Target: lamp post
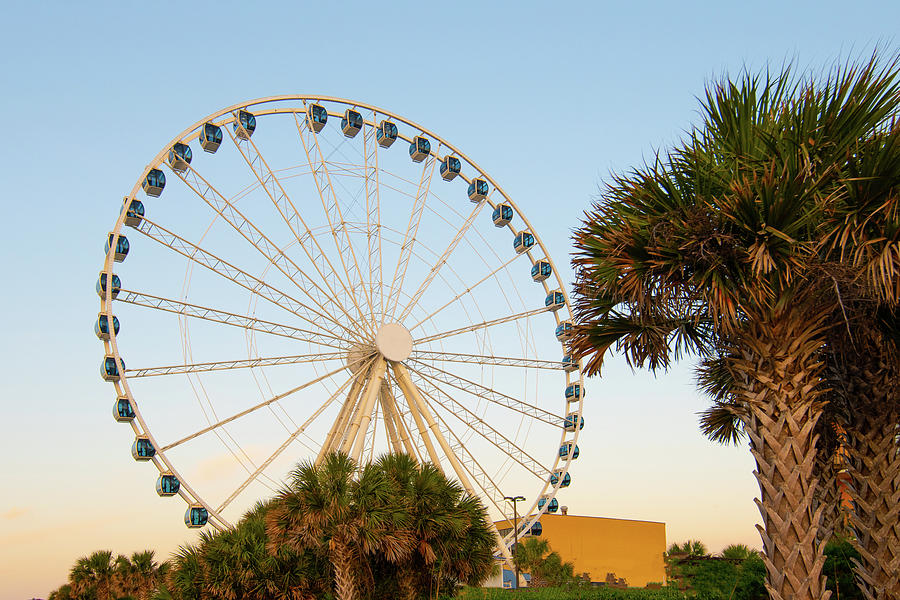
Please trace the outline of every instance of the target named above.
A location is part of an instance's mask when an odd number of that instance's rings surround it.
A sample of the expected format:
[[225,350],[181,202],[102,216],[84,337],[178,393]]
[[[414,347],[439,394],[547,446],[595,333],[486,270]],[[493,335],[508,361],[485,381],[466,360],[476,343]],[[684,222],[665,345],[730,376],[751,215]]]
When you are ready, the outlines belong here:
[[513,528],[514,534],[514,541],[513,554],[515,574],[515,589],[518,589],[519,585],[519,567],[516,560],[515,561],[517,551],[518,541],[517,512],[517,502],[526,500],[524,496],[505,496],[504,499],[512,503],[514,514]]

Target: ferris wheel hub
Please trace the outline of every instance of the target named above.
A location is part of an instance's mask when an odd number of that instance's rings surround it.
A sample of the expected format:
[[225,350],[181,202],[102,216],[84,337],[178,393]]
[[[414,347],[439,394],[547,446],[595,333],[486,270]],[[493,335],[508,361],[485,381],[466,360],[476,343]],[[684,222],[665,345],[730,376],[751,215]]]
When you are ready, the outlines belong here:
[[412,350],[413,343],[413,339],[410,333],[405,327],[398,323],[394,322],[389,322],[381,325],[375,337],[375,345],[379,352],[387,359],[394,362],[399,362],[408,358]]

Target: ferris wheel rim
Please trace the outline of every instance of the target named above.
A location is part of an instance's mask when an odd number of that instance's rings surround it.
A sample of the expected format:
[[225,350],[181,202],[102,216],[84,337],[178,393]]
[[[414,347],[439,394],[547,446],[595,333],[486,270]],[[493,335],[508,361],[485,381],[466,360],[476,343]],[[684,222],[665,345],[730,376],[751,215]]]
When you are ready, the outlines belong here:
[[[502,197],[501,202],[509,203],[524,224],[523,229],[508,228],[515,234],[522,231],[529,231],[535,237],[535,247],[541,250],[543,256],[536,259],[531,256],[533,249],[526,252],[533,265],[538,260],[545,260],[550,263],[557,286],[565,298],[565,312],[572,318],[570,301],[560,274],[539,235],[531,225],[525,214],[511,198],[484,169],[456,147],[430,130],[393,112],[368,104],[331,96],[309,95],[284,95],[260,98],[232,105],[213,113],[186,129],[167,144],[145,168],[125,202],[135,199],[148,172],[163,163],[166,155],[175,143],[192,141],[192,134],[205,124],[240,110],[271,103],[296,101],[303,102],[305,107],[307,101],[331,102],[351,107],[359,107],[396,120],[436,140],[475,169],[478,175],[491,183],[493,190]],[[163,452],[151,459],[160,472],[167,471],[173,473],[183,485],[179,493],[190,505],[201,504],[208,510],[211,521],[220,521],[223,526],[229,526],[228,522],[201,498],[179,474]],[[143,435],[149,437],[155,448],[159,447],[140,413],[138,405],[130,390],[127,375],[122,368],[121,386],[130,400],[137,415],[131,426],[137,436]],[[533,515],[517,529],[526,532],[540,517],[546,509],[535,511],[539,500],[550,491],[553,498],[559,489],[559,482],[554,486],[548,482],[536,497],[531,508],[526,514]],[[109,285],[101,302],[101,313],[112,316],[112,286]],[[115,332],[110,331],[108,346],[118,365],[121,360],[118,349]],[[568,442],[577,443],[580,431],[577,426],[571,436],[563,429],[561,433],[560,444]],[[561,464],[559,459],[554,460],[553,471],[561,469],[564,474],[568,472],[572,459],[571,453]],[[111,251],[107,256],[102,273],[110,277],[113,273],[114,262]],[[124,225],[125,211],[122,211],[112,233],[119,235]],[[581,418],[583,398],[578,398],[577,409],[566,414],[577,414],[576,419]],[[583,374],[579,368],[577,377],[572,379],[567,372],[566,382],[574,381],[583,384]],[[546,294],[552,289],[545,281],[541,281]],[[301,109],[279,110],[301,115]],[[485,203],[493,207],[499,204],[488,199]],[[263,111],[255,113],[260,116],[276,113]],[[559,314],[554,313],[557,323],[561,322]]]

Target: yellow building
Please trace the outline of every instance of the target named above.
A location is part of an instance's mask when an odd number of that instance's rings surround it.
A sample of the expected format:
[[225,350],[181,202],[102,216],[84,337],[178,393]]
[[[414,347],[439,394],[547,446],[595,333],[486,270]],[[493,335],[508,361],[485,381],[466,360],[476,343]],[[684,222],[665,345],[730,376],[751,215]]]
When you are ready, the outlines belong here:
[[[551,549],[559,554],[564,562],[573,562],[575,574],[589,573],[592,582],[605,582],[609,573],[613,573],[618,578],[624,578],[629,587],[642,587],[650,583],[666,583],[664,556],[666,545],[665,523],[644,521],[559,514],[545,514],[540,519],[542,530],[541,537],[548,541]],[[502,530],[510,528],[510,521],[497,522],[497,528]]]

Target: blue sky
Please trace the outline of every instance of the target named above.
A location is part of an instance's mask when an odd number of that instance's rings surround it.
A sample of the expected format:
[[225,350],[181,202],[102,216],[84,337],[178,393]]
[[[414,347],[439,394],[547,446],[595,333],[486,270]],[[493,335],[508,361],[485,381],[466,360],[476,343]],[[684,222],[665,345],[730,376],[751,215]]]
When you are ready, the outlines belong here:
[[[441,134],[486,168],[537,226],[559,267],[568,264],[569,234],[609,173],[628,169],[677,139],[697,118],[698,97],[709,80],[745,68],[780,67],[786,60],[817,71],[841,59],[866,57],[876,45],[895,50],[899,5],[888,2],[749,2],[505,3],[162,3],[16,3],[5,7],[0,50],[0,98],[6,141],[0,148],[2,274],[7,284],[0,305],[7,316],[3,333],[0,438],[4,484],[0,499],[0,599],[42,596],[65,580],[67,569],[76,557],[102,547],[125,553],[151,546],[163,557],[195,535],[179,524],[180,512],[152,493],[152,477],[128,455],[131,435],[109,419],[110,390],[96,374],[103,348],[90,332],[98,303],[92,287],[102,261],[102,241],[116,219],[119,204],[149,160],[178,132],[205,115],[236,102],[276,94],[322,94],[355,99],[387,108]],[[706,405],[693,388],[689,363],[658,376],[629,370],[620,360],[612,360],[602,381],[592,381],[584,415],[591,428],[564,499],[572,513],[665,521],[670,542],[699,537],[715,549],[734,541],[759,546],[752,461],[746,448],[719,448],[701,438],[694,415]]]

